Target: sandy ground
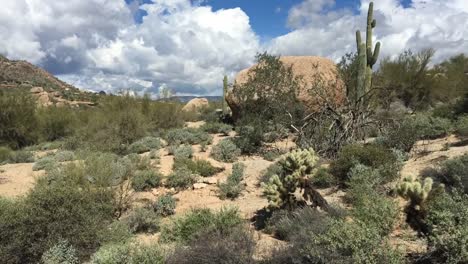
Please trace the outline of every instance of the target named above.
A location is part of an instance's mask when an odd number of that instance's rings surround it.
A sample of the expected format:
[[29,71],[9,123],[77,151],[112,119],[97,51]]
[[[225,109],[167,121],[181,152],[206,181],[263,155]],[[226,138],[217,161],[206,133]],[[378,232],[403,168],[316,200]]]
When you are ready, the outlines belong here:
[[21,163],[19,164],[7,164],[0,167],[0,196],[9,197],[16,197],[25,194],[33,187],[35,180],[38,176],[43,175],[43,172],[33,172],[32,169],[33,163]]

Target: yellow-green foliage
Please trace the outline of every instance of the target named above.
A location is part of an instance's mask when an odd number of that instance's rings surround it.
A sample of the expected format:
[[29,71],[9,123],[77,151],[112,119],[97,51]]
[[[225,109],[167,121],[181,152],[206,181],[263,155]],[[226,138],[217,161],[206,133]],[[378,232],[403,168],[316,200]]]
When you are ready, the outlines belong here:
[[305,149],[303,150],[299,149],[286,154],[283,157],[279,162],[280,166],[284,169],[285,173],[280,175],[273,175],[267,183],[263,184],[264,192],[269,202],[269,208],[282,208],[286,207],[291,208],[297,203],[297,199],[294,195],[297,189],[304,185],[307,180],[314,174],[317,169],[317,165],[318,157],[313,149]]

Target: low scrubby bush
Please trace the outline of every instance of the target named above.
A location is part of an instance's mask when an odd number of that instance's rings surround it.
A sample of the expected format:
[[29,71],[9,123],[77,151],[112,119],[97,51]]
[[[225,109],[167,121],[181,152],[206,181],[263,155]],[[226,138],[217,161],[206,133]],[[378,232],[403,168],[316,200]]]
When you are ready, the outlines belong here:
[[0,164],[7,163],[9,161],[12,151],[10,148],[6,147],[0,146]]
[[447,186],[460,189],[466,193],[468,193],[468,154],[445,161],[441,165],[438,169],[435,175],[438,181],[442,182]]
[[13,151],[10,149],[6,147],[0,147],[0,164],[7,163],[30,163],[35,161],[34,155],[31,151],[23,150]]
[[312,182],[316,187],[321,188],[328,188],[333,186],[337,184],[337,180],[336,179],[326,168],[322,167],[320,167],[314,175],[312,179]]
[[227,232],[213,231],[204,232],[198,235],[199,239],[190,242],[187,247],[178,247],[168,258],[167,263],[172,264],[187,264],[196,263],[200,264],[227,263],[252,264],[257,262],[253,258],[256,243],[253,234],[253,232],[242,227],[237,227]]
[[218,232],[224,235],[229,233],[234,228],[240,226],[243,222],[239,214],[239,211],[235,208],[223,208],[217,212],[213,212],[209,209],[193,209],[185,215],[178,218],[174,219],[173,223],[162,228],[161,239],[164,241],[175,241],[185,243],[199,239],[201,234],[208,232]]
[[58,241],[59,242],[44,253],[41,258],[41,263],[46,264],[80,264],[77,254],[76,250],[65,240]]
[[457,121],[456,122],[456,133],[461,136],[468,136],[468,116],[467,115],[459,117]]
[[149,244],[149,245],[137,243],[131,243],[127,242],[125,243],[119,242],[121,243],[113,243],[104,245],[92,256],[91,260],[91,264],[139,264],[143,263],[160,264],[166,263],[165,260],[164,252],[158,245],[154,244]]
[[208,122],[210,123],[206,123],[200,127],[200,129],[206,132],[214,134],[221,134],[225,136],[228,136],[229,134],[233,129],[233,128],[231,125],[217,122]]
[[161,148],[162,144],[159,138],[153,137],[145,137],[133,143],[128,147],[128,152],[131,153],[135,153],[139,154],[153,150],[156,150]]
[[183,159],[175,159],[174,165],[173,168],[175,169],[185,167],[191,171],[193,172],[191,173],[197,174],[203,177],[209,177],[214,175],[222,171],[224,169],[215,167],[207,160],[196,159],[194,160],[185,158]]
[[160,226],[159,215],[151,209],[146,208],[138,208],[131,212],[124,220],[127,224],[131,232],[134,233],[146,232],[153,233],[158,231]]
[[236,127],[237,136],[234,140],[234,142],[241,152],[246,154],[250,154],[258,152],[261,148],[263,144],[264,128],[262,124],[257,124],[255,123],[251,125],[245,125]]
[[32,168],[33,171],[45,170],[48,171],[58,166],[58,164],[54,157],[52,156],[45,156],[45,157],[38,159],[34,164]]
[[162,179],[162,175],[159,173],[155,171],[151,170],[144,170],[140,171],[137,171],[133,177],[132,176],[131,182],[132,186],[135,191],[146,191],[153,188],[159,187],[161,183]]
[[193,150],[191,146],[189,145],[181,145],[175,149],[174,152],[174,159],[176,160],[187,159],[191,159],[193,155]]
[[211,155],[215,160],[225,162],[234,162],[240,154],[240,150],[232,141],[228,139],[223,139],[225,140],[220,141],[217,145],[213,146],[212,150]]
[[451,194],[445,193],[430,201],[428,208],[427,222],[429,229],[429,250],[426,257],[435,261],[435,263],[468,263],[468,195],[455,192]]
[[114,154],[108,153],[87,153],[84,162],[85,168],[85,172],[89,181],[96,185],[104,187],[114,186],[120,184],[124,180],[131,178],[134,174],[136,167],[135,161],[132,161],[129,157],[125,157],[121,158]]
[[169,216],[175,214],[176,203],[176,199],[174,198],[170,195],[165,195],[160,197],[159,197],[157,201],[153,203],[152,207],[155,212],[159,215],[163,216],[164,217]]
[[213,138],[206,132],[200,129],[190,128],[185,128],[183,129],[172,129],[167,132],[165,136],[166,141],[170,145],[174,145],[187,144],[191,145],[200,144],[203,142],[210,144]]
[[54,154],[54,159],[58,162],[62,162],[71,161],[75,160],[75,156],[74,152],[70,151],[59,151]]
[[191,187],[197,180],[197,175],[192,173],[189,169],[188,169],[184,167],[177,169],[173,172],[167,177],[165,185],[170,188],[183,189]]
[[244,173],[245,165],[241,163],[235,163],[232,168],[232,172],[228,177],[226,181],[222,183],[218,183],[219,193],[219,197],[222,199],[234,199],[238,197],[244,188],[244,187],[241,183],[244,177]]
[[264,184],[270,181],[270,178],[274,175],[281,175],[285,172],[282,166],[277,162],[272,164],[267,168],[267,169],[262,172],[262,176],[260,178],[259,184],[264,183]]
[[395,153],[391,150],[379,145],[373,144],[365,145],[353,144],[345,146],[339,153],[336,160],[331,163],[330,167],[330,171],[340,182],[345,184],[349,179],[349,172],[355,165],[360,164],[379,170],[381,176],[384,181],[388,182],[398,177],[402,164]]

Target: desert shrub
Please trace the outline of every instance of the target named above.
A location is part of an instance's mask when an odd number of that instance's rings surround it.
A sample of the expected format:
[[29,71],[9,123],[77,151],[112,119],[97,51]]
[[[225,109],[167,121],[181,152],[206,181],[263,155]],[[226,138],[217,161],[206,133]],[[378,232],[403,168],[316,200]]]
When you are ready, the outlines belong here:
[[193,154],[193,150],[191,146],[189,145],[180,145],[180,146],[176,148],[174,152],[174,156],[175,160],[185,159],[189,159],[192,158]]
[[9,160],[12,153],[12,150],[10,148],[6,147],[0,146],[0,164],[7,163]]
[[206,160],[196,159],[194,160],[185,158],[183,159],[175,159],[174,165],[174,169],[185,167],[191,171],[192,173],[197,174],[203,177],[209,177],[214,175],[217,173],[221,172],[223,170],[220,168],[214,167],[210,162]]
[[180,264],[188,264],[196,262],[200,264],[223,263],[234,263],[251,264],[255,263],[253,256],[255,252],[255,242],[253,232],[241,227],[237,227],[227,232],[214,231],[210,231],[199,234],[199,239],[190,242],[187,247],[179,247],[174,253],[168,257],[167,263]]
[[[34,154],[30,151],[23,150],[20,150],[16,151],[11,151],[8,156],[6,160],[4,160],[4,162],[13,163],[30,163],[35,161]],[[2,158],[0,157],[0,163],[2,162]],[[2,154],[0,154],[0,156],[2,156]],[[7,154],[6,151],[5,154]]]
[[190,170],[184,167],[178,169],[173,172],[167,177],[165,185],[170,188],[183,189],[191,187],[197,180],[197,175],[193,174]]
[[352,144],[346,146],[339,152],[336,160],[331,163],[330,167],[330,171],[341,183],[345,183],[349,178],[349,173],[352,167],[353,167],[357,164],[361,164],[379,170],[382,177],[386,182],[388,182],[396,178],[399,174],[402,165],[393,151],[380,145],[372,144],[366,145]]
[[234,140],[234,142],[239,149],[240,149],[242,153],[248,154],[257,153],[263,144],[264,126],[263,122],[249,121],[242,120],[237,123],[241,124],[247,122],[251,123],[248,125],[240,125],[236,127],[237,136]]
[[138,170],[146,170],[151,169],[151,161],[149,157],[147,156],[141,156],[135,153],[133,153],[126,156],[121,160],[126,161],[130,161],[134,168]]
[[19,148],[36,143],[38,139],[38,130],[37,132],[38,122],[36,112],[36,102],[28,93],[7,92],[3,91],[0,94],[0,107],[1,111],[0,118],[0,145],[6,145],[14,149]]
[[349,179],[347,183],[348,189],[345,197],[348,202],[354,204],[354,203],[358,204],[363,202],[363,199],[367,199],[367,195],[370,193],[374,193],[379,192],[383,182],[379,171],[370,167],[361,164],[357,164],[350,170],[349,175]]
[[429,250],[427,254],[427,258],[436,261],[433,263],[466,263],[468,260],[468,195],[456,192],[451,195],[445,193],[430,201],[428,209],[427,223],[429,227]]
[[112,190],[97,188],[82,180],[82,175],[65,171],[59,175],[41,177],[33,188],[24,199],[17,200],[5,205],[0,205],[0,231],[2,238],[0,257],[4,263],[37,263],[45,252],[61,240],[67,240],[75,249],[80,260],[86,259],[100,244],[99,233],[111,222],[114,215],[114,209],[112,203],[113,195]]
[[199,144],[203,142],[207,143],[211,143],[212,139],[211,135],[204,131],[200,129],[190,128],[185,128],[183,129],[172,129],[167,132],[165,136],[166,141],[170,145],[188,144],[190,145]]
[[261,154],[264,159],[270,161],[274,161],[280,157],[281,157],[281,155],[285,154],[286,151],[281,149],[276,148],[273,148],[269,149],[263,149],[260,154]]
[[327,228],[331,219],[327,214],[310,207],[301,207],[303,208],[298,208],[293,211],[281,210],[274,211],[272,215],[268,220],[266,230],[282,240],[292,241],[299,233],[315,233],[313,234],[323,233]]
[[337,182],[336,178],[330,173],[329,173],[328,169],[324,168],[325,167],[320,167],[314,175],[312,179],[312,183],[316,186],[320,188],[327,188],[335,185]]
[[62,240],[48,250],[43,254],[41,259],[41,263],[46,264],[80,264],[76,251],[66,240]]
[[200,129],[206,132],[213,134],[221,134],[225,136],[228,136],[229,134],[233,129],[233,127],[231,125],[218,122],[208,122],[210,123],[206,123],[200,127]]
[[148,152],[152,150],[161,148],[161,142],[159,138],[153,137],[145,137],[133,143],[128,148],[129,153],[135,153],[140,154],[146,152]]
[[77,119],[75,115],[73,110],[67,107],[45,107],[38,110],[39,125],[41,134],[45,141],[53,141],[69,136],[73,135],[76,128]]
[[217,145],[213,146],[212,150],[211,155],[215,160],[225,162],[234,162],[240,154],[240,151],[238,147],[232,141],[228,139],[223,139],[225,140],[220,141]]
[[92,264],[137,264],[146,263],[157,264],[161,264],[165,263],[165,260],[163,250],[160,249],[158,245],[150,244],[149,245],[136,243],[130,243],[113,243],[104,245],[92,256],[91,261]]
[[113,244],[107,244],[100,247],[98,251],[94,253],[91,259],[91,263],[96,264],[126,264],[131,263],[131,245],[128,243],[117,243]]
[[152,207],[155,212],[159,215],[163,216],[164,217],[169,216],[175,214],[176,202],[175,198],[174,198],[170,195],[165,195],[160,197],[159,197],[157,201],[153,203]]
[[153,188],[159,187],[161,183],[162,178],[161,174],[155,171],[151,170],[145,170],[141,171],[137,171],[131,180],[132,187],[133,187],[135,191],[146,191]]
[[75,156],[74,152],[70,151],[59,151],[54,154],[55,161],[56,160],[58,162],[72,161],[75,160]]
[[185,243],[197,240],[200,238],[200,234],[207,232],[219,232],[224,235],[229,233],[234,228],[240,226],[243,222],[239,214],[239,211],[235,208],[222,208],[220,211],[214,212],[208,209],[193,209],[184,216],[174,219],[173,224],[163,227],[161,234],[161,239],[164,241],[175,241]]
[[456,133],[461,136],[468,136],[468,115],[463,116],[459,117],[456,123]]
[[160,160],[159,154],[158,150],[154,150],[154,149],[150,151],[149,158],[153,160],[156,160],[159,164]]
[[244,187],[241,183],[244,177],[244,173],[245,165],[241,163],[235,163],[232,168],[232,172],[224,183],[218,183],[219,193],[219,197],[222,199],[234,199],[238,197],[244,188]]
[[120,158],[117,155],[109,153],[87,153],[84,161],[85,169],[87,180],[98,186],[106,187],[110,186],[114,186],[122,182],[123,180],[131,178],[133,176],[135,168],[135,164],[128,157]]
[[159,215],[151,209],[146,208],[138,208],[131,212],[124,220],[128,226],[130,231],[134,233],[146,232],[153,233],[158,231],[160,226]]
[[44,170],[48,171],[58,166],[58,164],[54,157],[50,156],[45,156],[45,157],[38,159],[34,164],[32,168],[33,170],[34,171]]
[[448,186],[460,189],[466,193],[468,193],[468,154],[445,161],[443,162],[435,175],[438,180]]

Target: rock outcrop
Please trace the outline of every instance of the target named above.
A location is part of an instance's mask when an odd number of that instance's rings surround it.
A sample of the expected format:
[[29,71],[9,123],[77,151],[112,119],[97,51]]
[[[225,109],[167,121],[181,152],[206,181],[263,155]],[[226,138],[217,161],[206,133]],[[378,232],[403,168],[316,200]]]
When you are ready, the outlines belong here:
[[[329,101],[336,105],[340,105],[344,103],[346,93],[344,83],[338,76],[337,67],[335,63],[329,59],[321,57],[309,56],[286,56],[280,57],[280,61],[287,67],[291,67],[295,76],[301,76],[302,81],[296,94],[298,100],[304,104],[309,111],[313,112],[318,111],[325,100]],[[245,84],[248,80],[250,75],[257,65],[251,67],[243,70],[236,76],[234,88],[229,91],[226,99],[233,113],[235,119],[240,111],[239,101],[236,96],[237,90],[242,88],[242,84]]]
[[182,108],[183,111],[188,112],[197,111],[209,105],[209,103],[208,99],[204,98],[195,98],[191,100]]

